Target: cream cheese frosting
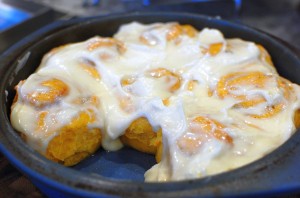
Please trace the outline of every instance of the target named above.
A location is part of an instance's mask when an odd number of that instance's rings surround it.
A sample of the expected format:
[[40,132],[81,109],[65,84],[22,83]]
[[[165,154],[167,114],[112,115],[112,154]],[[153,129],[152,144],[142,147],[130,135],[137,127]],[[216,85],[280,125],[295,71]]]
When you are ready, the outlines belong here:
[[[227,40],[219,30],[206,28],[200,31],[193,30],[189,25],[182,29],[177,23],[165,23],[143,24],[133,22],[122,26],[112,38],[96,36],[85,41],[56,48],[46,54],[36,72],[17,86],[18,100],[12,105],[11,122],[15,129],[25,134],[30,145],[39,152],[44,153],[50,140],[57,135],[58,129],[70,122],[77,115],[83,111],[94,114],[96,120],[89,127],[100,128],[103,134],[102,146],[105,150],[115,151],[123,147],[119,138],[133,121],[140,117],[146,117],[154,130],[162,129],[163,143],[162,160],[145,173],[145,181],[170,181],[197,178],[230,170],[242,166],[266,155],[287,140],[295,130],[293,115],[300,105],[299,86],[279,77],[274,67],[263,54],[259,46],[254,43],[236,38]],[[54,97],[55,105],[48,106],[29,98],[40,93],[50,91],[48,87],[42,86],[42,81],[55,79],[69,87],[63,98],[57,101]],[[46,129],[40,131],[36,129],[40,113],[36,106],[47,106]],[[89,102],[91,98],[99,100],[99,105]],[[76,103],[78,99],[85,102]]]

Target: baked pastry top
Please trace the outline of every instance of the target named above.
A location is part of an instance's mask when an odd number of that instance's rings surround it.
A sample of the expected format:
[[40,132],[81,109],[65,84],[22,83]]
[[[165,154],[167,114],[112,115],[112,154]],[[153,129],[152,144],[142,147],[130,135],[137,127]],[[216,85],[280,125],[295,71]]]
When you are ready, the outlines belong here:
[[100,146],[109,151],[115,151],[121,148],[124,144],[146,153],[155,154],[158,163],[145,173],[145,181],[165,181],[197,178],[230,170],[249,163],[266,155],[287,140],[299,125],[300,87],[279,76],[267,51],[260,45],[237,38],[225,39],[220,30],[204,28],[201,32],[189,25],[181,25],[177,23],[157,23],[145,25],[135,22],[121,26],[118,32],[112,38],[96,36],[83,42],[64,45],[53,49],[44,56],[36,72],[16,86],[16,94],[11,113],[11,122],[14,128],[19,131],[29,145],[50,159],[68,166],[74,165],[96,151]]

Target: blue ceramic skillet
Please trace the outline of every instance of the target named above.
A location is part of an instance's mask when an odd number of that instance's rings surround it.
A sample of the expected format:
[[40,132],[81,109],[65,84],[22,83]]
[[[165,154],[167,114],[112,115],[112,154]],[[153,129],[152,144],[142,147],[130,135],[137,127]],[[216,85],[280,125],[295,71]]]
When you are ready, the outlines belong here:
[[75,167],[70,168],[51,162],[36,152],[24,143],[16,132],[11,126],[9,118],[11,104],[15,94],[14,87],[19,81],[28,77],[38,66],[43,55],[54,47],[65,44],[84,40],[95,35],[110,36],[117,31],[118,27],[126,22],[137,21],[144,23],[176,21],[192,25],[199,29],[206,27],[216,28],[222,31],[227,38],[236,37],[262,44],[270,53],[280,74],[293,82],[300,84],[300,56],[298,52],[279,40],[263,33],[245,26],[221,20],[198,15],[179,13],[154,13],[136,13],[94,18],[77,19],[68,21],[54,23],[25,38],[6,51],[0,58],[0,73],[1,77],[0,88],[1,95],[0,130],[0,152],[4,154],[14,166],[30,178],[30,179],[42,192],[51,197],[108,197],[112,196],[133,197],[172,197],[201,196],[205,197],[222,196],[226,197],[249,196],[283,195],[300,193],[300,131],[296,132],[289,140],[273,152],[258,161],[232,171],[200,179],[162,183],[143,183],[143,173],[155,163],[154,157],[126,148],[117,152],[106,152],[101,149],[93,156],[85,160]]

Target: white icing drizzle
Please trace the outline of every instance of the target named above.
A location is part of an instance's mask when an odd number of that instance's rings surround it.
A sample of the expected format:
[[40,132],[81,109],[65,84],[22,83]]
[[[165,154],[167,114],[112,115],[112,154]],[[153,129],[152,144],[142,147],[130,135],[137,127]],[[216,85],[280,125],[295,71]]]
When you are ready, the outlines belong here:
[[[142,116],[147,118],[155,131],[162,127],[163,137],[163,150],[162,161],[146,172],[145,181],[163,181],[178,180],[202,177],[230,170],[251,162],[265,155],[276,148],[289,138],[295,130],[293,119],[295,110],[299,109],[299,85],[288,83],[293,89],[291,100],[286,99],[283,95],[283,91],[279,89],[276,79],[278,75],[274,67],[260,59],[260,50],[254,43],[236,39],[225,39],[220,31],[206,28],[199,32],[193,37],[182,35],[176,41],[167,41],[166,35],[171,27],[177,23],[160,23],[145,25],[134,22],[122,26],[113,37],[124,44],[126,51],[122,52],[122,46],[112,45],[90,48],[91,44],[101,41],[102,37],[95,37],[83,42],[63,46],[45,55],[37,71],[24,82],[17,86],[19,96],[17,101],[12,108],[11,121],[15,129],[25,134],[30,145],[39,152],[44,153],[50,140],[57,135],[60,128],[67,124],[82,111],[92,110],[96,116],[96,121],[90,124],[90,128],[100,128],[104,136],[102,144],[103,149],[114,151],[120,149],[122,145],[118,138],[133,121]],[[228,97],[220,98],[216,90],[221,78],[233,72],[261,72],[265,74],[275,76],[263,88],[252,85],[239,85],[230,92],[234,95],[247,95],[248,99],[252,99],[262,95],[265,101],[249,108],[234,108],[236,104],[240,102],[236,97]],[[44,107],[49,113],[46,118],[47,128],[42,132],[36,131],[36,125],[40,109],[27,102],[26,97],[35,91],[45,91],[49,88],[39,85],[42,81],[53,78],[61,80],[68,85],[69,91],[68,95],[51,105]],[[232,144],[205,133],[193,133],[193,120],[198,116],[215,120],[223,126],[222,130],[232,138]],[[280,112],[267,118],[255,118],[248,115],[265,113],[267,105],[273,105],[281,102],[285,105]],[[179,147],[178,141],[184,136],[193,139],[201,138],[192,154]],[[72,101],[77,99],[86,100],[92,96],[98,98],[101,103],[98,107],[89,103],[77,104]],[[221,43],[222,47],[219,53],[213,56],[203,50],[215,43]],[[101,78],[94,77],[82,67],[82,63],[89,64],[98,71]],[[176,76],[169,75],[156,77],[152,71],[159,68],[165,69]],[[170,92],[170,88],[180,79],[180,86]],[[191,90],[187,89],[191,80],[197,81]],[[133,82],[124,85],[121,83],[125,77]],[[168,99],[169,104],[164,106],[163,99]],[[213,124],[213,130],[217,130],[218,126]],[[141,37],[147,42],[142,42]]]

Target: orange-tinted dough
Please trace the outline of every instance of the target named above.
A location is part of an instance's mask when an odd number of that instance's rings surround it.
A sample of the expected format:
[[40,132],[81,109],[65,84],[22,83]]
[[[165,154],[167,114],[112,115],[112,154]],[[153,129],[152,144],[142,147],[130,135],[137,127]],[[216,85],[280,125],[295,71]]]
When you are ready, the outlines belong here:
[[[60,129],[55,137],[49,142],[46,152],[46,157],[51,160],[58,162],[66,166],[71,166],[76,164],[96,151],[101,146],[101,130],[97,128],[89,129],[88,124],[93,122],[94,118],[91,112],[82,112],[68,124]],[[162,136],[162,129],[155,132],[146,118],[142,117],[133,121],[120,138],[124,144],[144,153],[154,154],[158,163],[161,159],[163,151]],[[261,96],[251,100],[247,100],[245,95],[233,95],[227,90],[228,80],[230,81],[229,85],[245,84],[250,83],[261,87],[268,78],[263,74],[256,72],[246,74],[242,72],[236,72],[223,77],[218,84],[217,93],[220,98],[229,97],[234,97],[240,101],[235,107],[249,108],[265,101]],[[26,96],[28,102],[36,107],[41,108],[49,104],[55,103],[59,99],[67,95],[69,91],[68,87],[63,81],[54,78],[52,79],[43,81],[41,85],[49,88],[49,92],[36,92]],[[223,131],[224,126],[216,121],[198,116],[194,121],[198,123],[203,131],[222,141],[232,144],[232,138]],[[191,37],[195,37],[198,31],[189,25],[184,25],[174,24],[166,34],[167,41],[174,41],[178,45],[180,36],[185,35]],[[126,49],[124,43],[112,38],[99,38],[89,44],[87,50],[92,51],[100,47],[115,47],[120,54],[125,53]],[[180,87],[182,82],[180,76],[164,68],[159,68],[151,71],[150,76],[157,78],[163,77],[176,78],[176,83],[170,87],[170,92],[176,92]],[[82,69],[97,80],[101,80],[101,76],[91,61],[84,61],[81,65]],[[223,43],[213,43],[204,51],[212,56],[219,54],[223,48]],[[256,44],[260,51],[260,59],[273,67],[273,63],[269,54],[263,46]],[[183,150],[189,151],[195,147],[190,148],[195,142],[190,139],[182,138],[182,142],[177,142],[179,147]],[[280,88],[285,90],[284,92],[285,98],[290,97],[290,87],[286,81],[279,79],[278,84]],[[42,130],[45,124],[44,120],[47,115],[47,111],[42,111],[36,127]],[[294,121],[296,128],[300,127],[300,110],[297,110],[294,115]],[[120,79],[123,87],[134,82],[134,77]],[[190,81],[187,88],[191,92],[198,81]],[[97,106],[99,102],[97,98],[91,97],[89,100]],[[52,49],[49,56],[55,53],[65,46]],[[268,112],[276,112],[282,109],[279,103],[275,110],[270,109]],[[145,37],[140,37],[141,41],[146,44],[150,43]],[[101,54],[101,59],[106,59],[110,56],[106,54]],[[78,104],[87,99],[80,99],[73,102]],[[168,99],[163,99],[164,104],[168,106]],[[262,117],[270,117],[272,114],[266,114]],[[241,74],[246,75],[235,78],[235,77]],[[14,101],[17,102],[17,93]],[[212,131],[212,125],[216,127]]]
[[60,163],[66,166],[71,166],[76,164],[88,156],[92,154],[100,147],[101,143],[101,130],[96,128],[92,129],[88,129],[88,124],[94,119],[88,113],[82,112],[79,116],[73,119],[70,124],[65,126],[60,129],[59,134],[50,141],[47,148],[46,155],[47,158]]
[[[124,144],[133,148],[139,151],[151,154],[156,154],[158,150],[158,147],[162,144],[162,140],[161,129],[159,131],[155,132],[153,131],[152,127],[146,118],[142,117],[133,121],[130,126],[126,129],[125,133],[121,136],[121,140]],[[155,158],[160,159],[161,151],[160,151],[157,157]]]
[[156,68],[158,69],[154,69],[149,72],[150,76],[156,78],[167,77],[167,82],[171,80],[169,79],[172,78],[176,79],[176,82],[169,88],[170,92],[174,92],[178,90],[180,88],[181,84],[181,79],[180,75],[174,73],[164,68]]
[[48,88],[48,90],[46,91],[41,91],[37,90],[27,95],[26,98],[29,102],[35,106],[40,107],[54,103],[62,97],[66,96],[68,94],[69,90],[69,89],[68,85],[61,80],[55,78],[51,78],[53,79],[46,80],[42,82],[41,83],[40,85]]
[[[264,96],[258,95],[253,98],[249,99],[247,95],[238,95],[231,91],[236,90],[240,86],[254,86],[257,88],[262,89],[266,87],[269,81],[276,81],[278,89],[281,89],[286,100],[290,100],[293,95],[293,89],[290,82],[282,77],[278,77],[273,75],[268,75],[257,71],[252,72],[236,72],[230,73],[220,78],[219,82],[217,84],[217,95],[222,99],[226,97],[232,97],[240,101],[233,106],[236,108],[246,108],[253,107],[259,104],[267,102]],[[265,111],[261,114],[251,114],[252,117],[257,118],[268,118],[277,114],[284,109],[284,101],[280,101],[273,104],[266,104]]]
[[294,118],[294,123],[296,128],[300,128],[300,109],[299,109],[295,111]]
[[257,48],[258,47],[260,51],[260,58],[262,61],[266,61],[269,65],[274,66],[273,62],[270,55],[266,49],[261,45],[260,44],[256,44]]
[[185,134],[182,136],[177,140],[177,144],[181,151],[190,154],[196,153],[199,148],[208,141],[209,138],[212,137],[220,141],[222,141],[230,145],[234,144],[233,143],[233,138],[227,133],[225,129],[226,127],[222,124],[215,120],[207,117],[201,116],[197,116],[192,120],[192,124],[189,129],[191,135],[192,133],[193,135],[194,136],[189,136],[189,134]]

